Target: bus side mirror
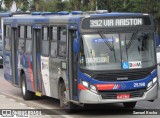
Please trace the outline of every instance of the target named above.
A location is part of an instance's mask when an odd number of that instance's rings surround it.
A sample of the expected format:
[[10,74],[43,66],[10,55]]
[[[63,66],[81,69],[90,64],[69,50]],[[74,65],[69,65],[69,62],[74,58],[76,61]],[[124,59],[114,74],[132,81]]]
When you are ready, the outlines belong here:
[[77,38],[74,38],[74,42],[73,45],[74,49],[74,53],[78,53],[79,51],[79,45],[80,45]]

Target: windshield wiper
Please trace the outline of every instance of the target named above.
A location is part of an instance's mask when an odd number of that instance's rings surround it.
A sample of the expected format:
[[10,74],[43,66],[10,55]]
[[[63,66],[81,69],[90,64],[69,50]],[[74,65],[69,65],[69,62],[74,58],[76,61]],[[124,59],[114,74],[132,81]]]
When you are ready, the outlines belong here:
[[[107,46],[108,46],[110,50],[114,52],[114,58],[116,63],[116,57],[115,53],[114,44],[112,42],[112,46],[108,41],[104,40],[106,39],[106,37],[103,33],[102,31],[98,31],[99,34],[104,41]],[[113,38],[113,37],[112,36],[112,38]]]
[[108,46],[111,51],[115,50],[114,49],[110,44],[109,42],[105,40],[106,38],[106,37],[103,33],[102,31],[98,31],[99,34],[104,41],[107,46]]
[[134,40],[133,40],[135,37],[137,33],[138,32],[134,33],[133,34],[128,44],[126,45],[126,49],[130,49],[129,48],[132,44]]
[[[125,35],[125,44],[126,48],[125,51],[126,49],[127,60],[128,62],[128,51],[126,41],[126,33]],[[132,34],[132,36],[133,36],[133,35]]]

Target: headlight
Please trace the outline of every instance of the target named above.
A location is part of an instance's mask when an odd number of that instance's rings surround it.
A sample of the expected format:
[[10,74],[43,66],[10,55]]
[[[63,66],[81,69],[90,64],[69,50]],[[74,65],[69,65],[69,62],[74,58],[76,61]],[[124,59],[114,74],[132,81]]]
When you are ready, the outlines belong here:
[[82,80],[82,85],[91,91],[95,93],[97,93],[97,89],[96,86],[93,85],[88,83],[89,82],[83,81]]
[[82,81],[82,85],[87,88],[89,88],[89,83],[85,81]]
[[0,55],[0,59],[3,59],[2,55],[1,57]]
[[97,89],[96,86],[92,85],[90,85],[90,90],[93,92],[97,93]]
[[157,83],[157,78],[156,76],[153,80],[153,85],[156,81]]

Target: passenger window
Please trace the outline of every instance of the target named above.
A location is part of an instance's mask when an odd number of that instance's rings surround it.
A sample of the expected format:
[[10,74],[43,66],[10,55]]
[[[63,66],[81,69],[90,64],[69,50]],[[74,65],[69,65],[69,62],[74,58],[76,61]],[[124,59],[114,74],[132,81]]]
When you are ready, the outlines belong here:
[[6,25],[4,30],[5,38],[4,36],[5,44],[5,50],[8,50],[9,51],[11,47],[11,45],[10,42],[11,44],[10,39],[10,34],[11,30],[10,32],[11,29],[9,25]]
[[19,29],[19,34],[20,32],[19,36],[20,38],[24,38],[25,37],[24,33],[25,34],[24,30],[25,32],[25,27],[24,26],[20,26]]
[[5,27],[5,36],[8,37],[9,37],[10,33],[10,27],[11,26],[7,25]]
[[5,50],[8,50],[9,51],[11,47],[10,46],[10,40],[7,36],[5,39]]
[[42,46],[42,55],[44,56],[48,56],[49,54],[49,41],[43,41]]
[[58,32],[57,28],[58,29],[55,25],[53,28],[52,26],[52,39],[50,40],[57,41],[58,36],[57,35],[57,30]]
[[25,52],[29,54],[31,54],[32,50],[32,40],[28,40],[28,38],[26,41]]
[[42,51],[41,51],[43,56],[49,56],[49,28],[48,27],[44,27],[43,30],[42,37],[43,35],[42,42]]
[[58,47],[58,55],[61,57],[65,57],[66,56],[67,48],[66,49],[67,45],[66,47],[67,43],[66,45],[67,39],[67,31],[66,27],[62,26],[60,27],[59,28],[59,34]]
[[66,27],[60,27],[60,41],[66,42],[67,36],[67,31]]
[[48,27],[44,27],[43,30],[43,40],[48,40],[49,38],[49,28]]
[[32,33],[31,26],[27,26],[27,33],[26,31],[27,35],[27,39],[31,39],[32,35]]
[[60,57],[61,55],[62,57],[66,56],[66,49],[67,51],[66,47],[66,43],[59,43],[59,48],[58,46],[59,52],[58,52]]
[[24,48],[25,46],[24,43],[25,45],[25,40],[23,39],[19,39],[19,43],[18,48],[19,52],[24,52]]
[[57,55],[57,42],[51,42],[51,57],[56,57]]
[[18,37],[19,37],[18,50],[20,52],[24,52],[25,50],[25,26],[19,26],[18,29]]
[[7,33],[6,29],[8,29],[6,27],[8,26],[4,25],[4,35],[6,38],[6,31]]

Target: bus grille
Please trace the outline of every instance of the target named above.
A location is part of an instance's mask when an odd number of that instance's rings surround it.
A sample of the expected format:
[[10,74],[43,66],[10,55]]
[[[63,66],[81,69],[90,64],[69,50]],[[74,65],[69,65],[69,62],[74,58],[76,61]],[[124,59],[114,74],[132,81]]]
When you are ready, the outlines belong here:
[[99,91],[99,95],[101,95],[102,99],[117,99],[117,94],[130,94],[130,98],[141,97],[143,96],[145,91],[147,90],[145,89],[141,89],[139,90],[134,90],[125,92],[119,91],[121,92],[115,91]]
[[[101,81],[126,81],[133,80],[142,79],[150,75],[151,72],[145,71],[141,71],[137,72],[130,72],[120,73],[122,72],[116,73],[111,73],[97,74],[92,77],[95,79]],[[119,78],[121,79],[118,79]],[[125,79],[126,78],[128,79]]]

